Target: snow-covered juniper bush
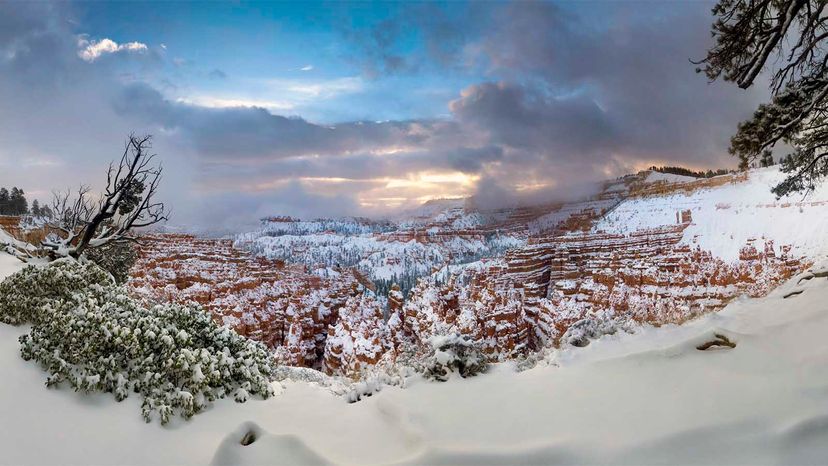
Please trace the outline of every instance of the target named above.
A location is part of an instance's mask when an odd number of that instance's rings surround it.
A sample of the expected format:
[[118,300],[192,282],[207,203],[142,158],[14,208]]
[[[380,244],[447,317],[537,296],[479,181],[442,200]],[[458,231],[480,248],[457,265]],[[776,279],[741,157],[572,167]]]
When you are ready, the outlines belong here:
[[453,334],[454,335],[436,335],[431,338],[431,343],[434,349],[434,354],[427,359],[424,377],[440,381],[448,381],[451,372],[457,372],[464,378],[477,375],[486,371],[488,367],[487,361],[481,350],[469,336]]
[[[24,309],[17,311],[34,324],[30,334],[20,337],[23,359],[36,361],[48,372],[47,387],[67,383],[77,391],[113,393],[118,401],[126,399],[131,391],[143,396],[142,415],[148,423],[156,411],[163,425],[176,413],[188,418],[201,411],[215,399],[230,396],[241,403],[256,395],[266,398],[274,394],[270,379],[274,369],[271,355],[263,346],[215,323],[210,316],[197,305],[165,304],[147,307],[130,297],[124,288],[111,283],[77,278],[107,274],[93,264],[68,260],[40,268],[28,268],[5,280],[21,287],[23,296],[29,290],[41,290],[41,281],[52,282],[55,293],[38,293],[39,300],[28,298],[29,303],[37,303],[41,310]],[[50,270],[57,267],[60,273]]]
[[49,317],[45,306],[51,302],[69,299],[74,294],[93,284],[102,285],[112,285],[113,281],[108,273],[94,264],[82,264],[72,259],[59,259],[44,267],[30,265],[10,276],[0,283],[0,322],[12,325],[31,324],[38,324]]

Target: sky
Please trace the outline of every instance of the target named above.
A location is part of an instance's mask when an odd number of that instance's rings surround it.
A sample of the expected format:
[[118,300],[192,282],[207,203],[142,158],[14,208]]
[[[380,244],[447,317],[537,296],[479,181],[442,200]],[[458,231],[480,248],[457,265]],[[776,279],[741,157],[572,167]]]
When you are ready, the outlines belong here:
[[768,95],[763,85],[745,91],[723,82],[709,83],[689,60],[702,58],[710,44],[710,2],[448,2],[406,3],[284,2],[274,3],[0,2],[0,186],[20,186],[31,199],[49,200],[51,191],[84,183],[101,190],[108,162],[119,155],[128,133],[153,134],[153,149],[165,166],[161,196],[173,209],[172,224],[240,230],[271,214],[307,218],[354,215],[383,216],[435,198],[475,196],[482,205],[496,206],[571,198],[589,192],[601,181],[655,165],[670,164],[699,169],[735,167],[727,151],[730,135]]

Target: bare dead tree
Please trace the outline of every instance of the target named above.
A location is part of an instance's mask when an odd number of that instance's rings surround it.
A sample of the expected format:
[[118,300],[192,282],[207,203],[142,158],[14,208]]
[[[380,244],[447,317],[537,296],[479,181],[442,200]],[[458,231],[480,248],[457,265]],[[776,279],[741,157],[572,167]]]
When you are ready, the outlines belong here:
[[88,249],[104,246],[109,243],[135,241],[134,230],[153,225],[168,219],[168,212],[163,203],[155,201],[163,168],[155,162],[156,154],[151,154],[151,136],[140,136],[130,135],[118,164],[110,163],[107,173],[107,186],[101,198],[96,202],[92,199],[90,187],[81,185],[74,193],[69,191],[53,193],[52,209],[53,215],[47,226],[53,231],[41,244],[51,258],[68,256],[78,258]]

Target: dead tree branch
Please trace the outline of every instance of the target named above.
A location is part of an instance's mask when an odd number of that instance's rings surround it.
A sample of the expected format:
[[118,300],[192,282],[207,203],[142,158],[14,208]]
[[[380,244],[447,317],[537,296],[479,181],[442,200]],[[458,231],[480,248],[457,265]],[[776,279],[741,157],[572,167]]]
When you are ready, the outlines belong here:
[[700,345],[696,347],[698,350],[703,351],[707,350],[714,346],[734,348],[736,347],[736,343],[732,342],[726,335],[718,334],[714,334],[715,340],[710,341]]
[[82,186],[75,192],[54,193],[52,205],[53,217],[48,226],[52,231],[48,238],[42,242],[42,247],[48,250],[51,257],[79,257],[89,248],[99,247],[109,243],[135,240],[134,230],[156,224],[168,219],[168,212],[163,203],[155,201],[163,169],[159,164],[154,164],[156,155],[148,152],[151,148],[151,136],[140,136],[130,135],[117,165],[110,163],[107,173],[107,183],[105,191],[97,202],[92,200],[89,186]]

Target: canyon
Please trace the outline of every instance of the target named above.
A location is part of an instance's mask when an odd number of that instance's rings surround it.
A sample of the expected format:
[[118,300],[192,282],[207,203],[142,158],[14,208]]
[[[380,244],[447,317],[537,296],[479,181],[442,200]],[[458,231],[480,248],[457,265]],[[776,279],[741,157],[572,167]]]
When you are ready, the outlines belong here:
[[[602,334],[634,330],[638,327],[682,323],[717,310],[739,296],[762,297],[782,281],[808,267],[818,245],[805,234],[787,239],[760,217],[796,215],[798,209],[826,209],[825,195],[817,192],[808,202],[774,202],[764,188],[772,174],[768,170],[698,180],[648,171],[605,183],[598,195],[578,201],[492,211],[475,208],[473,199],[444,201],[426,206],[422,215],[410,214],[403,222],[375,224],[362,220],[300,222],[287,218],[266,219],[262,230],[230,239],[207,239],[184,235],[148,235],[128,286],[143,298],[199,302],[221,322],[270,347],[281,364],[314,368],[330,374],[355,378],[404,357],[429,353],[435,335],[468,335],[491,362],[528,358],[544,349],[564,345],[583,346]],[[412,268],[418,273],[409,291],[387,282]],[[350,260],[321,252],[326,244],[349,250]],[[724,238],[711,239],[706,229],[715,227]],[[745,214],[753,218],[753,235],[744,220]],[[469,243],[477,245],[477,254],[468,255]],[[283,248],[250,246],[279,243]],[[507,247],[490,247],[495,239]],[[727,196],[729,205],[716,199]]]

